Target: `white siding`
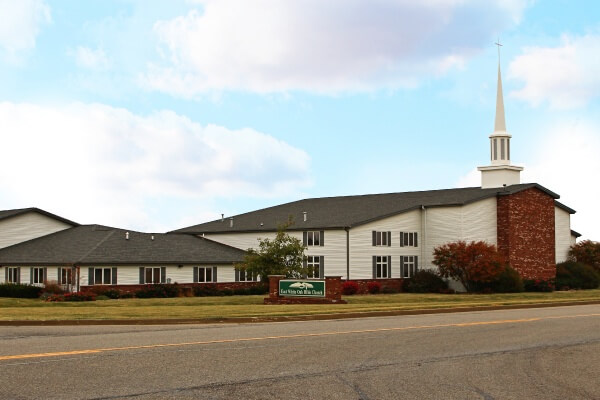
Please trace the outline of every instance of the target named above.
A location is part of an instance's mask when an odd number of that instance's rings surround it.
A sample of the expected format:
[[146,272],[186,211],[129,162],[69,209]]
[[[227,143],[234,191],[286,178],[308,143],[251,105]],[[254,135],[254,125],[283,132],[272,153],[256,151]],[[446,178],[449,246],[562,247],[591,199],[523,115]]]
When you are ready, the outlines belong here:
[[555,206],[555,243],[556,261],[557,263],[566,261],[568,254],[569,248],[572,243],[570,223],[570,214],[566,211]]
[[[186,265],[181,267],[174,265],[163,265],[166,269],[166,278],[171,279],[171,283],[193,283],[193,266]],[[139,269],[142,265],[131,266],[132,265],[117,266],[117,285],[135,285],[139,284]],[[232,265],[212,265],[217,267],[217,282],[235,282],[234,269]],[[84,286],[88,286],[88,277],[89,269],[94,267],[82,266],[80,269],[80,284]],[[99,266],[95,268],[110,268],[116,266]],[[204,267],[212,267],[209,265],[198,265]],[[23,268],[20,273],[23,280]],[[159,265],[146,267],[161,267]],[[55,269],[54,274],[54,276],[57,272],[56,267]],[[48,274],[51,274],[49,269]],[[26,278],[29,279],[29,274]]]
[[1,220],[0,221],[0,248],[7,247],[19,243],[66,229],[72,227],[70,225],[49,217],[34,211]]
[[435,268],[432,263],[434,248],[443,244],[457,240],[474,241],[482,240],[490,244],[497,245],[497,203],[496,198],[489,198],[463,206],[427,208],[426,212],[426,232],[423,236],[424,253],[423,268]]
[[[350,279],[370,279],[373,277],[372,268],[372,256],[392,256],[391,278],[400,278],[400,255],[421,255],[421,210],[415,210],[409,212],[382,219],[350,229]],[[418,232],[418,241],[419,247],[400,247],[400,231],[413,232]],[[391,232],[391,246],[372,246],[372,231],[376,231]],[[419,258],[419,266],[421,261]]]
[[[346,231],[342,230],[324,230],[324,246],[309,246],[304,254],[324,257],[324,264],[325,276],[346,276]],[[277,232],[259,232],[257,233],[237,233],[209,234],[205,235],[206,238],[235,247],[245,250],[252,248],[258,248],[258,239],[274,239]],[[289,231],[290,236],[303,240],[303,231]]]

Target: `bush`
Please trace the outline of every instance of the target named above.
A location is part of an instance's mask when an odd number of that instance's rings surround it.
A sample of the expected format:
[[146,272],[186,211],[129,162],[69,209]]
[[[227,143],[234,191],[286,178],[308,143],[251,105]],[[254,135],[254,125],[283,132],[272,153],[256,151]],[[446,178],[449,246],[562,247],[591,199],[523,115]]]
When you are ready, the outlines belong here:
[[525,292],[550,292],[554,291],[555,285],[554,280],[550,279],[550,280],[535,279],[533,280],[523,280]]
[[493,292],[500,293],[509,293],[524,292],[524,284],[522,279],[518,272],[513,268],[507,265],[504,269],[491,284],[490,287]]
[[22,284],[4,283],[0,285],[0,297],[25,298],[37,298],[41,295],[43,288],[37,286]]
[[51,302],[58,302],[69,301],[73,302],[84,301],[95,301],[95,294],[88,292],[75,292],[73,293],[59,294],[51,295],[46,298],[46,301]]
[[495,246],[482,241],[468,243],[464,241],[453,242],[434,248],[434,255],[433,264],[438,266],[440,276],[444,278],[451,278],[460,282],[468,292],[480,291],[490,285],[503,270],[504,261],[502,256],[498,252]]
[[588,240],[583,240],[571,246],[569,250],[569,261],[581,263],[588,265],[594,268],[596,272],[600,273],[600,242],[596,242]]
[[343,283],[342,288],[342,293],[345,295],[352,295],[356,294],[359,290],[359,286],[357,282],[351,281],[347,281]]
[[91,292],[98,296],[104,296],[110,299],[117,299],[121,298],[122,294],[120,290],[114,288],[98,286],[95,286],[87,290]]
[[194,296],[199,297],[217,296],[221,295],[220,291],[217,289],[216,285],[210,284],[201,284],[193,287]]
[[415,273],[413,277],[406,281],[406,292],[419,293],[439,293],[448,289],[448,285],[435,271],[427,270],[420,270]]
[[52,294],[61,294],[65,293],[65,292],[61,286],[59,285],[57,281],[48,281],[44,284],[43,293]]
[[386,285],[385,287],[384,285],[381,291],[381,292],[385,294],[393,294],[400,293],[401,291],[400,289],[394,286],[390,285]]
[[371,281],[367,283],[367,288],[368,292],[372,294],[376,294],[380,292],[381,290],[381,283],[376,281]]
[[178,284],[155,284],[151,285],[147,285],[145,288],[138,290],[134,295],[139,298],[169,298],[176,297],[180,294],[180,289]]
[[600,274],[591,266],[580,263],[569,261],[557,264],[556,286],[559,290],[570,289],[596,289],[600,284]]
[[261,285],[263,284],[259,285],[254,285],[246,287],[234,289],[234,291],[233,291],[235,295],[257,295],[264,294],[268,293],[269,290],[267,285]]

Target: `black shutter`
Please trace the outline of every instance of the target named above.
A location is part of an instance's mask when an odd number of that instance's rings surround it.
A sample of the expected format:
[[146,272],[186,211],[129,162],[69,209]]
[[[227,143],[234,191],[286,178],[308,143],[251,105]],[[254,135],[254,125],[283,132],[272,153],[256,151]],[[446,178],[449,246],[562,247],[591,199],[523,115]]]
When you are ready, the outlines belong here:
[[17,267],[17,283],[21,284],[21,267]]
[[376,231],[372,231],[372,246],[376,246]]
[[[61,272],[62,268],[60,267],[58,267],[57,270],[57,278],[59,286],[61,283],[62,285],[62,281],[61,277],[62,279]],[[68,285],[71,282],[67,282]]]
[[405,273],[404,268],[405,270],[404,260],[404,256],[400,256],[400,277],[403,278],[405,277]]
[[404,232],[400,232],[400,247],[404,247],[405,246],[404,241]]
[[321,247],[324,246],[324,231],[320,231],[320,245]]
[[238,282],[240,281],[240,273],[239,269],[235,268],[235,281]]
[[373,256],[372,259],[373,276],[373,279],[375,279],[377,278],[376,271],[376,256]]
[[307,260],[308,256],[304,256],[303,261],[303,267],[304,273],[302,274],[303,278],[307,278]]
[[161,283],[166,283],[166,267],[161,267]]
[[320,256],[319,265],[319,279],[324,279],[324,256]]
[[306,248],[307,244],[307,233],[305,230],[303,233],[303,246],[305,246]]
[[216,266],[212,268],[212,280],[213,282],[217,282],[217,268]]
[[414,234],[414,246],[417,247],[418,247],[418,234],[416,231]]
[[388,278],[391,278],[391,268],[392,260],[392,256],[388,256],[388,260],[387,275]]
[[89,268],[88,271],[88,285],[92,286],[93,284],[94,286],[94,268]]
[[144,284],[145,282],[145,268],[143,267],[139,267],[139,284]]
[[198,267],[193,267],[193,282],[196,283],[198,282]]
[[45,284],[47,281],[47,268],[43,268],[43,283]]
[[30,284],[33,284],[33,272],[34,268],[32,267],[30,267]]
[[117,283],[117,267],[112,267],[111,275],[111,283],[112,285],[116,285]]
[[388,247],[392,246],[391,245],[391,232],[389,231],[388,230],[387,235],[388,240],[387,243]]

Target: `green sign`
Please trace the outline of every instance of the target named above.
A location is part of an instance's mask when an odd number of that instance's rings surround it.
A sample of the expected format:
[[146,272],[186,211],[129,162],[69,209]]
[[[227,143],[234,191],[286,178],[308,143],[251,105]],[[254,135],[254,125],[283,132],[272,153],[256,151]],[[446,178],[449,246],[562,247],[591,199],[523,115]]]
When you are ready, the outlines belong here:
[[279,295],[289,297],[325,297],[325,281],[303,280],[279,280]]

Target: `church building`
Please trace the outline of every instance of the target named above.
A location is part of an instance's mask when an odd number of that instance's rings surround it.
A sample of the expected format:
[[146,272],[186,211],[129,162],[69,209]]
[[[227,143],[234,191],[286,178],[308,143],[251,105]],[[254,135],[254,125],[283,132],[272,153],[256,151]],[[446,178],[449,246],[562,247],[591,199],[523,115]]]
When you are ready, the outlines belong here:
[[376,279],[385,287],[401,287],[403,279],[410,279],[418,269],[433,269],[433,250],[438,246],[458,240],[487,242],[496,246],[510,264],[526,279],[550,279],[555,277],[556,263],[566,260],[569,248],[579,235],[570,228],[570,216],[576,212],[558,201],[559,195],[537,183],[520,183],[520,174],[523,168],[511,164],[511,135],[506,131],[500,67],[499,65],[494,132],[490,136],[490,164],[478,168],[481,173],[481,186],[438,190],[315,198],[305,199],[215,220],[163,234],[143,233],[97,225],[81,225],[36,208],[0,211],[0,282],[43,284],[51,279],[74,290],[100,285],[131,289],[150,284],[175,282],[186,285],[209,284],[230,288],[253,285],[257,277],[236,269],[235,264],[241,262],[247,249],[257,247],[259,238],[274,238],[279,227],[292,219],[295,223],[287,229],[288,233],[302,241],[306,247],[306,266],[310,268],[309,278],[336,276],[362,283]]
[[213,221],[177,230],[173,232],[197,235],[241,249],[256,248],[259,238],[273,238],[278,228],[291,217],[295,223],[287,229],[290,234],[302,240],[307,248],[307,265],[313,267],[313,276],[338,275],[351,280],[368,280],[375,279],[396,280],[410,277],[420,268],[434,269],[432,262],[434,248],[452,241],[485,241],[496,246],[510,264],[526,279],[554,279],[557,262],[565,261],[569,248],[580,234],[570,229],[570,216],[576,212],[558,201],[559,195],[537,183],[520,183],[520,174],[523,168],[511,164],[511,136],[506,130],[500,65],[498,65],[497,97],[494,131],[490,136],[490,165],[477,168],[481,173],[481,187],[305,199]]

